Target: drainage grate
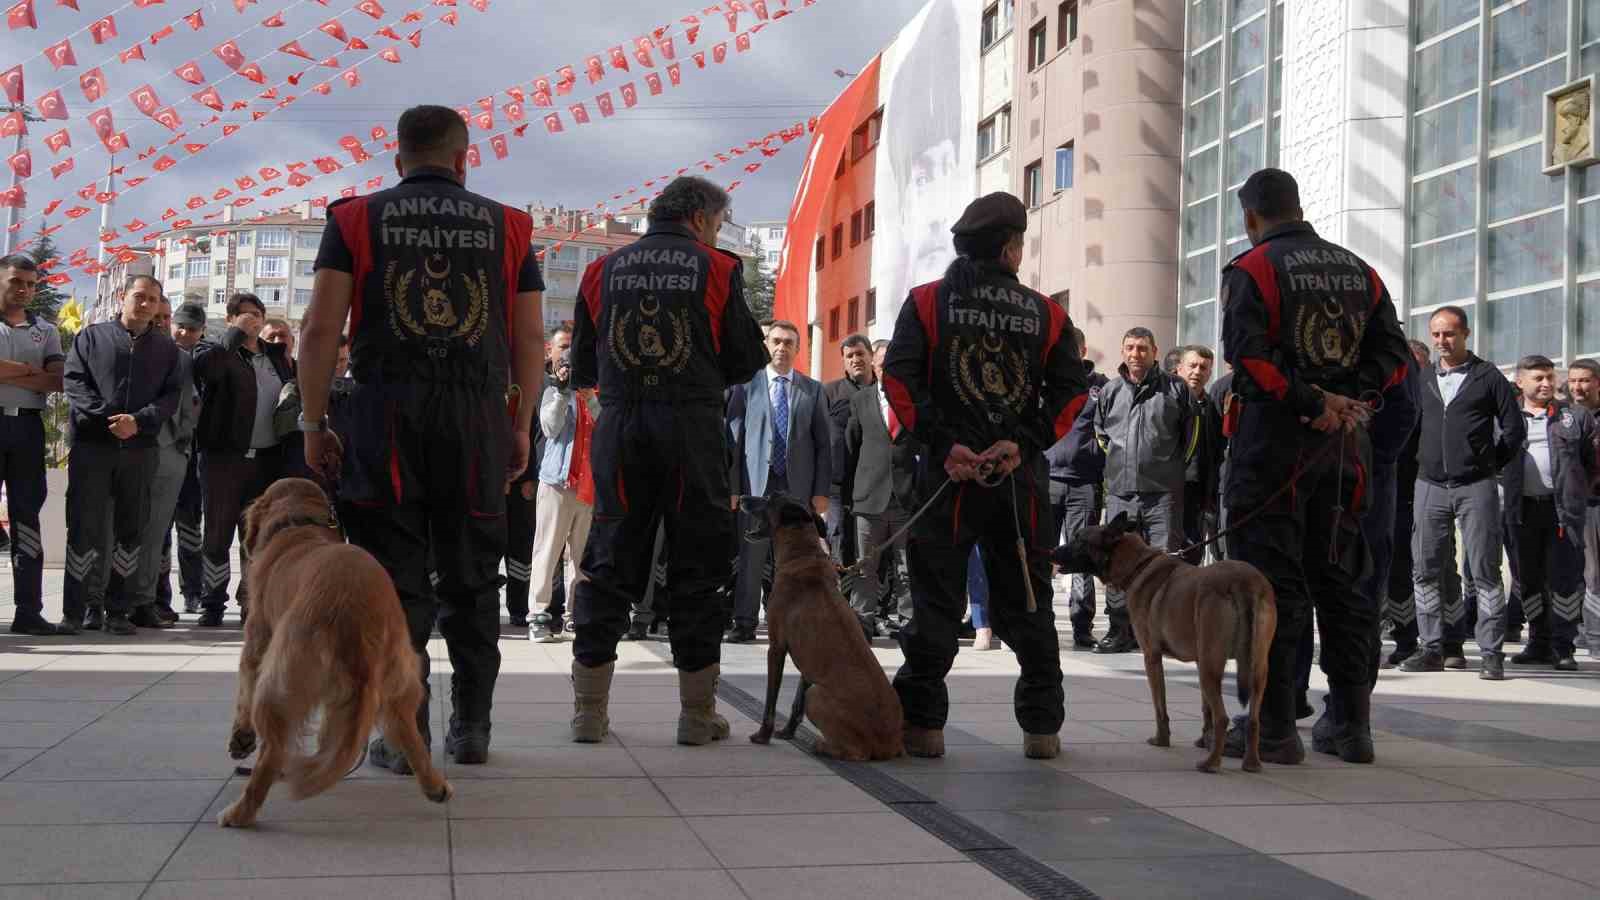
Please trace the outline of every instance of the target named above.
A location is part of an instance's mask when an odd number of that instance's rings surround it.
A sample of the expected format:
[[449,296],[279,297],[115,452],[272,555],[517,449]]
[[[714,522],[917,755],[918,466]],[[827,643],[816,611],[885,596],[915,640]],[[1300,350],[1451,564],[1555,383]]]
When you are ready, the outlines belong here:
[[1020,891],[1037,900],[1096,900],[1097,895],[1060,872],[1014,849],[1002,850],[982,850],[968,851],[967,855],[992,873]]

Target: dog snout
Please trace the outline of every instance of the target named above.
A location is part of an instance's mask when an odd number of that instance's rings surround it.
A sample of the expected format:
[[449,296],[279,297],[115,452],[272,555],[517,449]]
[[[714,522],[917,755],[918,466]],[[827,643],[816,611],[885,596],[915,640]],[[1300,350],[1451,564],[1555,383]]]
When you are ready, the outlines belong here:
[[1080,539],[1075,539],[1069,543],[1059,546],[1051,555],[1052,562],[1064,573],[1081,574],[1092,573],[1093,563],[1088,554],[1086,544]]

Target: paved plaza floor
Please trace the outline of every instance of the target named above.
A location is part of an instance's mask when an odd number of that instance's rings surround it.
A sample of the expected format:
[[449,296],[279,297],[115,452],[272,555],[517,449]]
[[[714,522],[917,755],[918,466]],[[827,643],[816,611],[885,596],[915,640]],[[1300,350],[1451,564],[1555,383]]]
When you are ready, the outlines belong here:
[[[1350,766],[1314,753],[1304,765],[1246,775],[1232,759],[1220,776],[1196,773],[1199,697],[1192,666],[1167,663],[1174,748],[1147,747],[1153,720],[1139,657],[1064,653],[1068,705],[1060,760],[1024,760],[1010,702],[1015,666],[1011,653],[963,651],[951,676],[952,710],[946,758],[870,765],[827,763],[790,744],[748,744],[764,682],[766,645],[725,646],[722,711],[734,724],[734,740],[702,749],[674,745],[677,693],[664,642],[622,645],[611,706],[614,735],[600,747],[568,744],[570,644],[536,645],[507,630],[490,765],[446,768],[456,794],[447,805],[428,804],[414,783],[365,766],[325,795],[300,804],[275,791],[254,831],[221,830],[214,818],[243,788],[225,751],[241,635],[231,614],[228,629],[179,628],[132,637],[23,638],[0,633],[0,900],[15,898],[559,898],[1086,897],[1263,898],[1600,896],[1600,663],[1582,657],[1582,674],[1512,671],[1504,683],[1482,683],[1473,671],[1425,675],[1384,674],[1375,703],[1376,766]],[[880,639],[876,650],[886,669],[899,664],[898,650]],[[51,615],[59,610],[60,573],[47,573]],[[449,668],[441,641],[434,641],[435,672]],[[436,704],[435,754],[446,715]]]

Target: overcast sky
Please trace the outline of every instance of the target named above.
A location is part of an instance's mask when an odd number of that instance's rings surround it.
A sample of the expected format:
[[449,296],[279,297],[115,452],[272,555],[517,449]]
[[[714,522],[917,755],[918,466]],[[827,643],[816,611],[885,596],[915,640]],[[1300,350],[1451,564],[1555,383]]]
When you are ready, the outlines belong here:
[[[211,195],[239,175],[327,154],[349,161],[336,142],[341,136],[392,123],[407,105],[425,101],[460,107],[492,93],[497,101],[495,132],[472,131],[483,152],[484,166],[469,173],[469,187],[505,202],[585,205],[818,113],[845,84],[833,70],[857,71],[922,5],[923,0],[820,1],[770,25],[754,37],[750,53],[734,53],[726,22],[720,15],[705,20],[696,50],[729,40],[728,62],[696,70],[681,35],[676,42],[683,67],[682,87],[649,97],[636,60],[631,73],[613,72],[593,87],[583,75],[583,59],[709,6],[708,0],[597,0],[581,3],[492,0],[487,13],[477,13],[462,0],[456,29],[433,21],[442,10],[420,0],[388,0],[382,20],[355,12],[356,0],[266,0],[237,13],[231,0],[171,0],[141,10],[119,0],[78,0],[81,13],[57,5],[60,0],[34,0],[39,30],[0,30],[0,70],[24,62],[27,102],[59,86],[72,119],[30,125],[34,175],[27,183],[31,216],[53,199],[67,199],[48,222],[68,224],[54,236],[63,254],[95,242],[99,210],[70,223],[60,213],[81,201],[74,195],[108,164],[85,117],[108,102],[135,150],[117,155],[133,174],[149,174],[134,154],[172,138],[170,131],[140,114],[128,96],[145,83],[180,114],[193,142],[216,142],[220,127],[196,128],[212,113],[188,98],[199,89],[176,78],[172,70],[193,59],[226,100],[252,99],[263,89],[231,73],[210,50],[235,35],[246,59],[259,62],[270,86],[310,64],[275,50],[294,37],[314,56],[338,49],[335,40],[313,29],[333,16],[377,50],[394,45],[404,60],[397,66],[376,59],[361,66],[362,85],[352,90],[336,79],[339,70],[314,67],[296,90],[301,100],[255,123],[242,111],[227,117],[247,125],[195,157],[165,146],[181,163],[118,200],[111,223],[118,227],[136,217],[152,222],[193,194]],[[547,137],[537,120],[506,161],[495,161],[486,138],[504,128],[505,88],[548,74],[567,63],[578,69],[579,83],[570,96],[558,99],[567,131]],[[736,221],[785,217],[808,141],[796,141],[751,177],[732,164],[709,176],[721,182],[744,181],[734,196]],[[275,207],[380,174],[392,176],[391,156],[267,200]],[[414,8],[427,14],[420,50],[372,35]],[[91,106],[78,86],[78,76],[99,64],[108,82],[107,98]],[[69,35],[78,65],[55,71],[39,51]],[[113,15],[119,36],[97,47],[86,28],[107,13]],[[619,110],[614,119],[602,120],[590,100],[608,87]],[[42,139],[66,125],[74,147],[52,156]],[[142,36],[147,61],[119,64],[115,55]],[[639,89],[639,106],[624,112],[617,89],[630,78]],[[564,106],[582,99],[594,123],[575,126]],[[76,153],[76,169],[53,181],[49,166]],[[193,33],[180,19],[199,7],[207,26]],[[148,35],[174,22],[178,31],[152,48]],[[309,94],[306,86],[333,75],[331,95]],[[285,26],[253,27],[281,9]],[[339,58],[346,67],[366,54],[346,50]],[[758,21],[747,13],[739,17],[741,32]],[[79,275],[78,292],[92,291],[90,280]],[[23,227],[30,236],[40,223],[36,217]],[[404,35],[419,26],[395,26]]]

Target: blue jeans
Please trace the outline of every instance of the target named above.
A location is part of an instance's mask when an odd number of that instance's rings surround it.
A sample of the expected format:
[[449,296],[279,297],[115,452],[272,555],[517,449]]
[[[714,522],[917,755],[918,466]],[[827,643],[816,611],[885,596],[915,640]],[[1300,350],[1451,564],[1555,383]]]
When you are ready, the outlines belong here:
[[967,580],[969,603],[972,624],[975,629],[989,627],[987,611],[989,589],[980,551],[975,545],[969,558]]

